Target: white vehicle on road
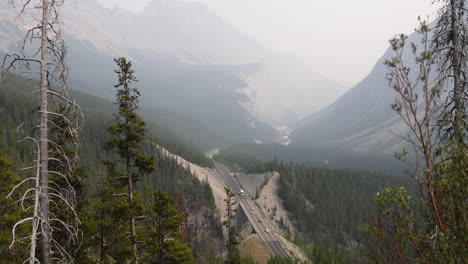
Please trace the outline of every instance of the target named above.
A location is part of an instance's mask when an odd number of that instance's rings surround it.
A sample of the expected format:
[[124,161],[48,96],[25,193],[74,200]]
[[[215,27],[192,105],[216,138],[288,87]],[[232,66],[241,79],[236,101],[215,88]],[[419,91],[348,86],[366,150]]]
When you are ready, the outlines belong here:
[[245,195],[245,193],[241,188],[240,193],[241,195]]
[[267,227],[265,230],[266,233],[270,233],[270,231]]

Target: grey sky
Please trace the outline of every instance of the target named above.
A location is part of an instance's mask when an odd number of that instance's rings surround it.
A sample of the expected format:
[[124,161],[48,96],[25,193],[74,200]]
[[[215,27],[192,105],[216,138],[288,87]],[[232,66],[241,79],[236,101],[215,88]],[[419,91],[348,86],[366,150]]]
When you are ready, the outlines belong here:
[[[388,39],[400,32],[411,33],[417,25],[417,16],[420,15],[424,18],[431,14],[433,18],[435,7],[430,4],[431,0],[320,0],[183,0],[204,2],[226,20],[267,47],[275,50],[295,53],[301,56],[312,68],[329,78],[350,87],[364,78],[388,46]],[[149,0],[98,0],[107,7],[120,6],[135,12],[140,11]]]

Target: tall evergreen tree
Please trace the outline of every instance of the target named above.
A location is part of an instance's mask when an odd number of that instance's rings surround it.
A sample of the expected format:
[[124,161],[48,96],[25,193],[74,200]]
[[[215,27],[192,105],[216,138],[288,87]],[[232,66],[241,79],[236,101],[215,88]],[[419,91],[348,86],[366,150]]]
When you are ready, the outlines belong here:
[[180,241],[181,237],[181,230],[180,228],[185,216],[179,212],[174,206],[174,201],[166,192],[159,190],[154,192],[151,203],[152,203],[151,209],[148,211],[147,220],[149,231],[145,240],[145,255],[144,257],[145,263],[172,264],[188,264],[194,262],[191,249],[184,243]]
[[226,242],[227,256],[225,263],[228,264],[241,264],[241,259],[239,251],[237,247],[239,243],[238,238],[238,233],[234,225],[233,220],[237,211],[234,207],[237,202],[234,197],[235,197],[235,193],[232,192],[229,188],[225,187],[226,199],[224,199],[226,206],[226,218],[223,222],[223,225],[227,228],[228,234],[228,238]]
[[116,96],[118,108],[114,123],[108,128],[108,132],[112,135],[112,138],[105,142],[105,147],[109,150],[115,151],[119,158],[117,161],[106,161],[105,163],[108,167],[108,171],[113,182],[111,185],[116,184],[118,188],[126,187],[126,192],[113,193],[112,195],[120,198],[125,196],[125,201],[120,201],[123,212],[128,218],[128,230],[131,245],[132,255],[132,262],[138,263],[138,246],[136,224],[137,218],[143,214],[141,200],[135,187],[141,173],[149,173],[155,170],[155,160],[153,156],[145,155],[141,150],[142,144],[144,137],[146,124],[137,113],[139,92],[136,88],[131,87],[132,83],[137,81],[135,77],[131,62],[122,57],[114,60],[119,68],[115,72],[118,76],[118,82],[114,86],[117,90]]

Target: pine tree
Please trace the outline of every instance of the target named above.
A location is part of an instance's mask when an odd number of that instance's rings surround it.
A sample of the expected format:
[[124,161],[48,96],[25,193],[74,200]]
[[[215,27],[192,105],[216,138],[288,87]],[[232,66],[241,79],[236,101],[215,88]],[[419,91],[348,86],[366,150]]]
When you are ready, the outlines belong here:
[[193,258],[191,249],[184,243],[180,242],[181,232],[180,228],[181,224],[184,220],[184,215],[179,213],[174,206],[174,200],[165,192],[161,190],[158,190],[153,193],[151,204],[152,204],[151,208],[148,212],[147,219],[147,225],[149,229],[145,243],[145,253],[144,257],[145,263],[184,264],[193,263]]
[[227,228],[228,234],[228,238],[226,242],[227,253],[227,257],[225,263],[230,264],[237,264],[241,263],[240,253],[237,247],[239,243],[238,238],[238,234],[234,225],[233,222],[237,209],[234,208],[234,205],[238,203],[234,199],[235,195],[229,188],[225,187],[226,199],[224,199],[226,206],[226,220],[222,224]]
[[[142,144],[144,137],[146,124],[137,113],[139,92],[136,88],[131,87],[132,83],[137,81],[134,75],[131,62],[122,57],[114,60],[117,64],[118,68],[115,72],[118,76],[118,83],[114,86],[117,90],[116,98],[117,98],[118,111],[115,115],[115,122],[108,128],[108,132],[114,137],[105,142],[105,148],[116,152],[119,158],[117,161],[105,161],[104,163],[108,168],[108,185],[113,187],[115,192],[111,190],[115,206],[113,214],[117,217],[122,217],[127,218],[125,222],[129,223],[126,232],[130,234],[129,238],[131,246],[131,258],[134,263],[138,263],[137,218],[143,215],[143,209],[141,200],[135,186],[139,179],[140,174],[153,172],[156,169],[154,165],[155,161],[154,157],[146,155],[141,151]],[[126,258],[124,254],[121,258]]]
[[129,260],[133,258],[131,241],[128,240],[128,222],[130,211],[128,200],[118,194],[125,194],[127,190],[126,185],[126,179],[124,174],[111,163],[104,163],[107,167],[107,173],[102,178],[98,187],[96,202],[91,203],[93,208],[92,217],[93,224],[89,226],[90,231],[89,234],[92,235],[92,240],[88,246],[92,252],[90,252],[92,259],[94,254],[100,263],[107,263],[113,260],[120,262]]

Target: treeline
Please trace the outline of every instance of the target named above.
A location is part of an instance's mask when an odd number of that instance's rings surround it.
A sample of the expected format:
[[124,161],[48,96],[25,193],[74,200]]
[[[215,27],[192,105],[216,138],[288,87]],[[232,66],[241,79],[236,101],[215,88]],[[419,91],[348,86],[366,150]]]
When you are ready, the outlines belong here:
[[264,162],[270,161],[274,159],[279,161],[288,162],[292,161],[298,164],[306,164],[313,167],[340,168],[348,168],[362,170],[373,171],[393,176],[404,175],[405,165],[394,158],[391,154],[371,153],[361,153],[353,151],[349,149],[329,146],[321,146],[313,147],[292,145],[268,144],[235,144],[228,147],[225,152],[235,155],[242,154]]

